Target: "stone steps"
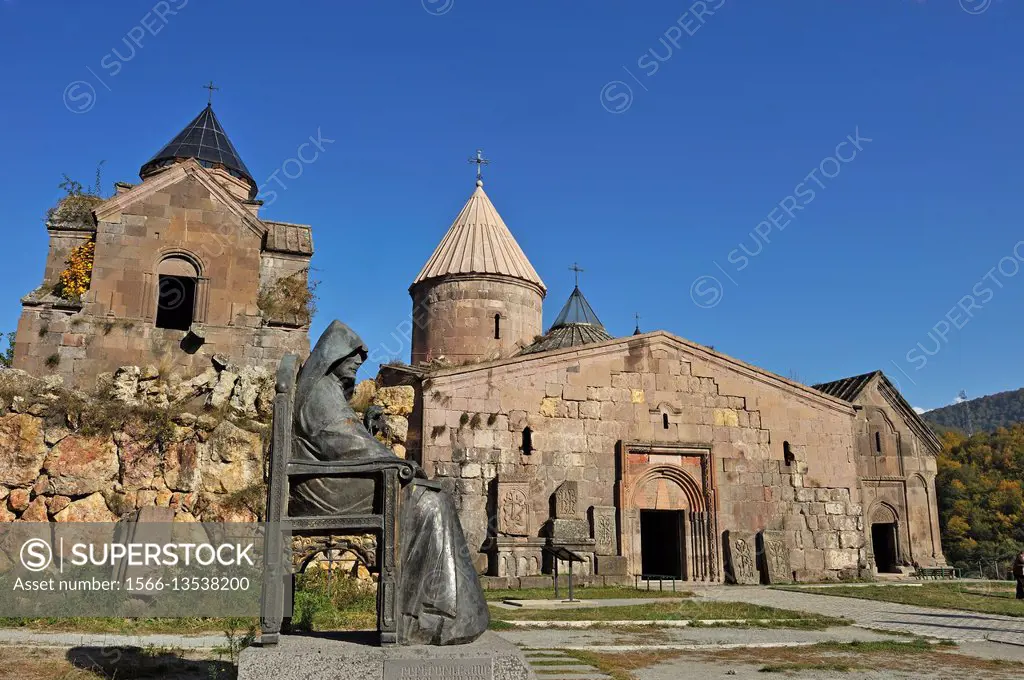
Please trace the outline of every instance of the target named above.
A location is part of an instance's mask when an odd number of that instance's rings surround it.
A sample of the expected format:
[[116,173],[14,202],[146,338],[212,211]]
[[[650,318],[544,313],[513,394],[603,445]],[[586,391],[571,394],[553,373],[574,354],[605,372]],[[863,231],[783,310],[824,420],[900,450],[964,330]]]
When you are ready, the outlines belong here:
[[559,650],[526,649],[524,652],[527,662],[539,680],[612,680],[609,676]]

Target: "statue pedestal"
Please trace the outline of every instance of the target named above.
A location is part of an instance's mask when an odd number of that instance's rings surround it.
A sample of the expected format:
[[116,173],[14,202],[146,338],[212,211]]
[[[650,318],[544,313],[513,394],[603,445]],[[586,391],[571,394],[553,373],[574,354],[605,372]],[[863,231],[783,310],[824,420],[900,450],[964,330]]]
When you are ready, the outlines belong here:
[[239,657],[238,680],[403,680],[417,680],[421,678],[439,678],[463,680],[535,680],[519,648],[491,632],[487,632],[477,640],[467,645],[443,646],[378,647],[374,645],[372,635],[364,633],[338,633],[331,637],[282,636],[278,645],[266,648],[252,647],[243,651]]

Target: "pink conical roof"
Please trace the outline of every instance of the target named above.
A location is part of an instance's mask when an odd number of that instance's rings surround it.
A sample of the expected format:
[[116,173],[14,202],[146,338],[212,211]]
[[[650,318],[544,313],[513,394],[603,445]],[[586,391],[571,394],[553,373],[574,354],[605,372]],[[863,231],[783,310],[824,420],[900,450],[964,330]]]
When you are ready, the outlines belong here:
[[481,182],[477,187],[448,230],[444,237],[414,281],[413,285],[429,279],[451,275],[470,274],[488,274],[509,276],[537,285],[543,291],[547,289],[483,189]]

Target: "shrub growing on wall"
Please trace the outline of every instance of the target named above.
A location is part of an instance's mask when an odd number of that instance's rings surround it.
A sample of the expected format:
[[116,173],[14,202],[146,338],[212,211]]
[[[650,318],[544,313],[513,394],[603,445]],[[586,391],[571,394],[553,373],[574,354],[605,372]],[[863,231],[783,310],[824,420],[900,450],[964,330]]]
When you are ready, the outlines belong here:
[[303,269],[289,276],[284,277],[261,289],[257,300],[258,306],[264,317],[271,321],[294,323],[301,325],[308,325],[316,311],[316,296],[315,292],[318,282],[309,280],[309,269]]
[[70,300],[79,300],[89,288],[93,269],[95,242],[90,241],[72,249],[65,263],[67,267],[61,273],[54,292],[59,297]]

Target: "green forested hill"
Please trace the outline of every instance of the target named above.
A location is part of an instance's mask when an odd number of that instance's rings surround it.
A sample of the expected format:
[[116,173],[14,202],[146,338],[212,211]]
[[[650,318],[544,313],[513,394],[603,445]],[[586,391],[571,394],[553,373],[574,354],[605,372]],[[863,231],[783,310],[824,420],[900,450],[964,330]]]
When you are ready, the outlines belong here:
[[922,417],[930,424],[936,426],[938,430],[955,429],[963,431],[968,430],[968,412],[973,431],[992,431],[1000,427],[1007,427],[1015,423],[1024,422],[1024,388],[1018,390],[999,393],[970,400],[926,412]]
[[1024,422],[1006,428],[1000,428],[992,432],[980,432],[969,438],[958,432],[948,431],[942,434],[943,449],[938,458],[938,475],[936,483],[943,549],[948,560],[956,565],[969,568],[979,562],[1006,561],[1024,547]]

